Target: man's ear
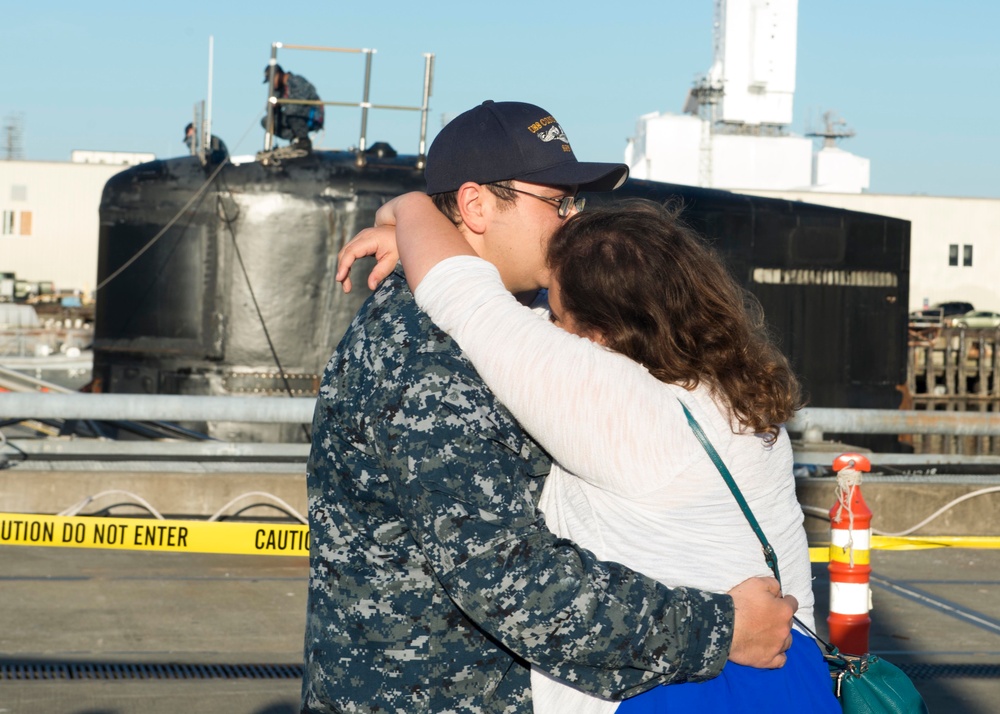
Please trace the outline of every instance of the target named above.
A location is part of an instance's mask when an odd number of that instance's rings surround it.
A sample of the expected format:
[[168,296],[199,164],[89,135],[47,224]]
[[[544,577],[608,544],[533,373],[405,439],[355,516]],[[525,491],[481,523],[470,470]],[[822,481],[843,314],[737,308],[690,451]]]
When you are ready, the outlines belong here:
[[488,213],[486,203],[489,199],[489,191],[485,186],[472,182],[466,182],[459,187],[456,198],[461,220],[470,231],[478,235],[485,233],[488,223],[487,217]]

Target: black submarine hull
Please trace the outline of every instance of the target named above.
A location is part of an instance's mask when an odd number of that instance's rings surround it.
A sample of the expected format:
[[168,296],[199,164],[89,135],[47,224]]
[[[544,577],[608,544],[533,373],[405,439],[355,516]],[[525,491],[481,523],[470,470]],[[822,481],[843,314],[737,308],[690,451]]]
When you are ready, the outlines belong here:
[[[425,186],[416,158],[378,149],[360,161],[355,153],[320,151],[270,167],[257,162],[225,166],[206,187],[211,170],[190,156],[134,166],[108,180],[100,207],[98,285],[95,315],[94,374],[96,389],[116,393],[217,395],[314,395],[325,363],[369,292],[362,284],[346,296],[333,278],[337,252],[359,229],[373,224],[375,211],[387,199]],[[905,382],[909,269],[909,223],[903,220],[807,204],[632,179],[613,194],[594,194],[588,201],[605,202],[634,197],[683,203],[683,219],[712,241],[738,279],[761,301],[774,335],[803,382],[812,406],[896,408],[900,402],[899,386]],[[302,430],[294,425],[199,424],[210,436],[237,441],[302,440]]]

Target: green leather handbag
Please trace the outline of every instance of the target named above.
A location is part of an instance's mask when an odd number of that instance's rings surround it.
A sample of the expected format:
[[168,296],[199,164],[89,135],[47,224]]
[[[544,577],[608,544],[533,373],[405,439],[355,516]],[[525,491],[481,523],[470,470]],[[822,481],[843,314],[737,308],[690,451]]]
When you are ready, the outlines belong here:
[[922,698],[910,679],[898,668],[880,657],[870,654],[859,656],[840,654],[834,646],[819,640],[832,653],[825,655],[834,683],[834,691],[842,706],[843,711],[852,714],[926,714],[928,710]]
[[[795,622],[828,652],[824,656],[830,669],[834,692],[846,714],[928,714],[926,705],[910,679],[898,668],[876,655],[866,654],[860,656],[843,654],[833,645],[824,641],[795,617]],[[680,402],[687,420],[694,433],[727,484],[762,546],[765,560],[780,584],[781,580],[776,555],[728,469],[698,423],[685,404]]]

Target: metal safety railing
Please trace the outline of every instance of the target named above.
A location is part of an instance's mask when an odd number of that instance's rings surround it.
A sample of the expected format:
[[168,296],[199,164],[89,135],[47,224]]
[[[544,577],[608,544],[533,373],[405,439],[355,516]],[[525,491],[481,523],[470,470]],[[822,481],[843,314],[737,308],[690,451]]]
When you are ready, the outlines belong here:
[[[0,394],[0,420],[11,422],[35,420],[89,420],[155,422],[210,422],[311,424],[316,401],[314,397],[266,397],[12,392]],[[794,446],[797,463],[827,463],[830,448],[838,444],[823,439],[830,434],[949,435],[1000,438],[1000,413],[946,412],[861,409],[805,408],[787,423],[788,432],[799,437]],[[184,446],[165,444],[163,449],[148,443],[137,450],[161,458],[171,454],[185,458],[303,458],[307,452],[305,445],[293,445],[273,453],[268,447],[282,444],[229,446],[192,444]],[[970,454],[929,453],[901,454],[888,453],[877,455],[880,464],[914,465],[969,464],[1000,468],[1000,456]],[[36,458],[68,458],[71,454],[85,459],[80,446],[44,443],[29,449]],[[128,446],[96,447],[98,452],[110,449],[122,457],[131,453]]]
[[[29,418],[76,419],[156,420],[310,423],[316,398],[112,394],[95,394],[7,393],[0,396],[0,419]],[[799,411],[787,424],[788,432],[803,435],[805,441],[822,441],[825,433],[852,434],[954,434],[968,436],[1000,436],[1000,413],[917,411],[866,409],[806,408]]]
[[825,433],[852,434],[947,434],[961,436],[1000,436],[1000,413],[980,412],[950,412],[918,410],[840,409],[834,408],[805,408],[796,413],[787,425],[788,432],[801,434],[805,442],[818,442],[823,440]]
[[[299,422],[304,423],[311,421],[315,398],[303,398],[113,394],[12,394],[0,398],[0,418],[72,418],[152,420],[159,419]],[[1000,413],[946,412],[865,409],[806,408],[796,413],[787,426],[789,432],[803,435],[807,441],[821,441],[825,433],[913,434],[940,434],[1000,436]]]
[[[367,146],[367,126],[369,110],[376,109],[410,111],[419,111],[421,116],[417,168],[423,168],[426,152],[427,116],[432,85],[434,53],[424,53],[425,66],[424,70],[422,102],[420,106],[373,104],[370,100],[372,57],[378,50],[367,48],[359,49],[287,44],[276,42],[271,45],[271,53],[268,68],[268,91],[264,151],[271,151],[273,147],[275,122],[275,112],[279,104],[294,104],[361,108],[361,123],[357,151],[357,158],[359,165],[364,165]],[[279,49],[294,50],[319,51],[365,55],[363,95],[361,102],[348,102],[324,100],[310,100],[282,98],[275,96],[273,76]]]
[[0,419],[77,419],[155,421],[226,421],[252,423],[311,423],[316,398],[272,398],[266,397],[106,394],[92,394],[10,393],[0,396]]

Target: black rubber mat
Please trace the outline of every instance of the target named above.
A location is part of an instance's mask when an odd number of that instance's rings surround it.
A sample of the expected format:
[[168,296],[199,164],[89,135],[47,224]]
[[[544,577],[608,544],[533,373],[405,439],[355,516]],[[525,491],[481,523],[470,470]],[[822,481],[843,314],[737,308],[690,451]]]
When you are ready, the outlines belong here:
[[251,679],[301,679],[303,675],[303,665],[259,664],[218,664],[160,663],[82,662],[0,662],[0,680],[136,680],[145,679],[168,680]]
[[[275,664],[224,664],[87,662],[7,662],[0,663],[0,680],[139,680],[144,679],[167,680],[252,679],[258,680],[273,679],[302,679],[303,665]],[[913,679],[974,678],[1000,678],[1000,665],[963,663],[949,664],[930,664],[907,663],[896,665]]]

